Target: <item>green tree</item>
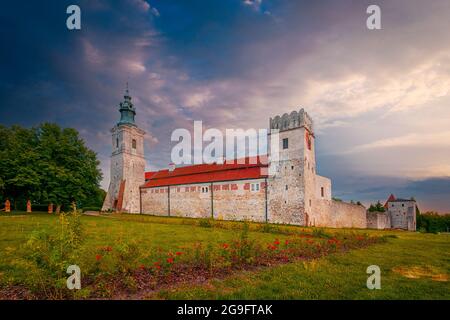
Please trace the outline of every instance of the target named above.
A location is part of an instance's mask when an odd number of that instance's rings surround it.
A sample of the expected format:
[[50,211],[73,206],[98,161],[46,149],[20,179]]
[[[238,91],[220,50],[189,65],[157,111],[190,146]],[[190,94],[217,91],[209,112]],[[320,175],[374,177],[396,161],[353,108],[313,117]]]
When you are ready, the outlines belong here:
[[98,168],[99,163],[94,152],[86,147],[84,142],[75,129],[67,128],[62,129],[56,124],[45,123],[35,128],[28,129],[17,126],[7,127],[0,126],[0,191],[2,199],[11,198],[14,202],[15,209],[19,201],[25,202],[29,197],[35,203],[52,203],[57,204],[57,212],[63,204],[67,209],[72,201],[83,202],[92,197],[99,198],[99,182],[102,174]]
[[57,213],[62,205],[69,206],[72,201],[81,202],[97,194],[99,187],[99,182],[101,178],[101,174],[98,168],[99,164],[95,153],[87,148],[75,129],[67,128],[62,130],[58,125],[46,123],[36,128],[36,133],[38,138],[39,170],[41,174],[42,180],[41,184],[43,200],[57,204]]
[[371,204],[368,210],[370,212],[385,212],[385,208],[384,207],[379,200],[375,205]]
[[14,208],[17,208],[18,202],[25,202],[28,198],[32,198],[35,194],[39,192],[39,184],[40,178],[35,166],[38,156],[35,149],[36,144],[36,140],[32,130],[26,129],[19,126],[13,126],[10,128],[0,127],[0,176],[3,186],[1,189],[3,199],[8,198],[13,202]]

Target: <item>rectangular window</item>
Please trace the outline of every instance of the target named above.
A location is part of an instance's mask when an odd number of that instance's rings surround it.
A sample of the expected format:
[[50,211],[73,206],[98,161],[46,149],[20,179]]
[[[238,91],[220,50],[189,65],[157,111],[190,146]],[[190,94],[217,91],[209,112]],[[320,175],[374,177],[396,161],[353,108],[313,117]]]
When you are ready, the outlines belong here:
[[321,187],[321,196],[323,199],[324,195],[324,187]]
[[282,141],[283,145],[283,149],[287,149],[288,147],[288,138],[284,138]]
[[260,186],[259,183],[251,183],[251,190],[252,192],[256,192],[260,190]]
[[136,149],[136,140],[134,139],[132,139],[132,148],[135,149]]

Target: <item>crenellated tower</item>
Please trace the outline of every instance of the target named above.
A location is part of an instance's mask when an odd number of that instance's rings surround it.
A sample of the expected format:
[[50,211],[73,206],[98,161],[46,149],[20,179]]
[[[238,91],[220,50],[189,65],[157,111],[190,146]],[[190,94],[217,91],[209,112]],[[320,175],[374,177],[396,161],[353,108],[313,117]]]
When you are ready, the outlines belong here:
[[119,105],[119,111],[121,115],[119,122],[111,129],[112,137],[112,148],[110,176],[110,183],[106,197],[103,204],[102,211],[106,211],[110,210],[118,212],[140,213],[140,191],[139,187],[144,184],[145,180],[144,138],[145,131],[137,127],[135,120],[136,111],[130,95],[127,83],[124,99]]
[[310,116],[302,108],[299,112],[295,111],[289,114],[285,113],[284,115],[270,118],[269,127],[272,135],[278,133],[279,137],[279,143],[278,150],[270,149],[270,158],[268,184],[268,213],[269,221],[276,223],[286,223],[302,225],[309,225],[315,197],[315,169],[316,165],[315,156],[313,122]]

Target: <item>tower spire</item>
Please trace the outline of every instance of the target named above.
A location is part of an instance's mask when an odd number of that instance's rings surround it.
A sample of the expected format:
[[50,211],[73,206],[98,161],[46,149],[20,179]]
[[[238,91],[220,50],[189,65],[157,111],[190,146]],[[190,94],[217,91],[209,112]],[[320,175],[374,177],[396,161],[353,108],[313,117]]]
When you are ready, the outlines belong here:
[[121,117],[119,122],[118,125],[125,124],[131,125],[135,125],[135,119],[136,112],[134,106],[132,102],[132,98],[129,93],[129,85],[127,80],[126,85],[124,100],[119,105],[119,112],[121,113]]

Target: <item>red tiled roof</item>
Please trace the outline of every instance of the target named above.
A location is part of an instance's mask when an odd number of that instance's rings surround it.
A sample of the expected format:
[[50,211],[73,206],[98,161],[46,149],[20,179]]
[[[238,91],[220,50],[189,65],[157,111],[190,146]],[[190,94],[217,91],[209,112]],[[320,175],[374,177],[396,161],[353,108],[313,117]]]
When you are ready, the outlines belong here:
[[387,200],[384,206],[387,210],[388,206],[388,202],[395,201],[396,199],[396,198],[392,193]]
[[150,179],[151,179],[151,177],[155,175],[157,172],[158,171],[155,171],[151,172],[145,172],[145,179],[146,181]]
[[155,172],[145,172],[146,182],[143,188],[183,184],[202,183],[218,181],[224,181],[250,179],[263,178],[267,176],[266,168],[268,167],[267,162],[267,156],[262,156],[258,157],[249,157],[237,160],[226,161],[222,164],[202,164],[175,168],[172,172],[166,169]]

